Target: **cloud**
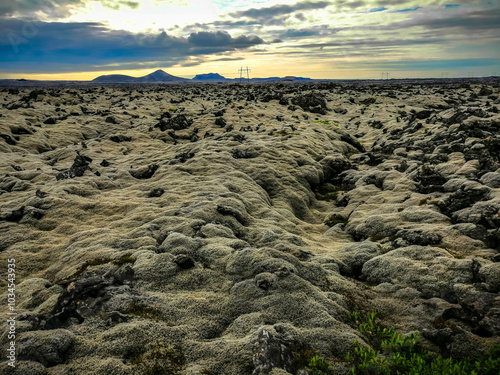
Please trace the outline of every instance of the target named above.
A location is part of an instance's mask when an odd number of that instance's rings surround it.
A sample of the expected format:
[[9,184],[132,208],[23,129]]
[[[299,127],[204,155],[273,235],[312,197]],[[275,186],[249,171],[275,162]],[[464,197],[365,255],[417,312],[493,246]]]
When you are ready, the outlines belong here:
[[[40,12],[58,18],[70,16],[70,7],[83,7],[85,2],[84,0],[16,0],[14,1],[2,1],[0,4],[0,16],[13,16],[14,14],[18,14],[22,16],[31,16],[38,12]],[[118,10],[123,7],[127,7],[135,10],[140,5],[138,1],[124,0],[101,0],[100,2],[103,6],[111,9]]]
[[456,28],[461,29],[464,31],[474,31],[476,32],[481,30],[486,31],[496,30],[500,29],[500,24],[498,16],[499,7],[495,9],[485,9],[457,15],[438,16],[431,18],[426,15],[422,17],[416,17],[409,20],[394,23],[384,28],[390,28],[388,29],[399,28],[406,29],[409,27],[419,26],[433,30],[438,30]]
[[300,21],[305,21],[306,18],[303,13],[297,13],[296,15],[295,13],[295,18],[299,20]]
[[188,37],[187,42],[195,46],[209,47],[224,46],[231,46],[237,48],[243,48],[258,44],[262,44],[265,42],[259,37],[254,35],[250,36],[242,35],[236,38],[232,38],[228,32],[222,31],[215,32],[203,32],[193,33]]
[[188,37],[188,42],[196,46],[222,46],[227,45],[231,42],[232,38],[229,33],[225,32],[218,31],[214,33],[208,32],[203,32],[193,33]]
[[[329,1],[321,1],[315,2],[307,1],[303,1],[292,5],[284,4],[280,4],[269,7],[259,8],[253,8],[241,11],[230,13],[229,16],[236,18],[240,18],[245,17],[257,20],[262,23],[273,24],[272,20],[278,17],[292,14],[297,11],[323,9],[333,4]],[[273,23],[277,23],[275,19]]]
[[226,32],[205,32],[193,33],[187,38],[168,35],[165,31],[153,34],[140,33],[136,34],[121,30],[110,30],[100,23],[37,23],[37,27],[30,34],[22,35],[24,21],[13,19],[2,19],[0,23],[0,34],[9,36],[0,40],[0,70],[9,71],[14,70],[47,71],[74,71],[76,65],[83,69],[114,64],[111,69],[115,70],[126,64],[135,64],[139,68],[141,64],[153,61],[162,61],[162,66],[166,67],[185,61],[189,63],[200,61],[194,58],[198,56],[215,54],[243,49],[266,43],[263,39],[255,35],[242,35],[235,37]]
[[329,25],[319,25],[317,26],[313,26],[308,28],[294,29],[287,29],[282,31],[277,34],[279,38],[287,39],[288,38],[294,39],[307,37],[322,36],[333,35],[345,28],[329,28]]
[[475,68],[493,66],[500,66],[500,59],[486,58],[472,58],[470,59],[437,60],[405,60],[399,61],[377,62],[366,62],[362,65],[383,67],[384,69],[403,70],[456,70],[466,68]]
[[438,43],[448,41],[444,38],[438,39],[435,38],[431,39],[394,39],[380,40],[373,38],[366,38],[364,39],[354,39],[344,40],[337,42],[313,43],[307,44],[295,45],[292,47],[301,48],[309,48],[332,47],[341,47],[349,49],[352,48],[359,48],[360,46],[373,47],[397,47],[415,45],[422,45]]
[[82,5],[82,0],[17,0],[15,1],[2,1],[0,4],[0,16],[11,16],[17,13],[23,15],[31,15],[39,11],[48,14],[64,16],[69,14],[67,7],[73,5]]

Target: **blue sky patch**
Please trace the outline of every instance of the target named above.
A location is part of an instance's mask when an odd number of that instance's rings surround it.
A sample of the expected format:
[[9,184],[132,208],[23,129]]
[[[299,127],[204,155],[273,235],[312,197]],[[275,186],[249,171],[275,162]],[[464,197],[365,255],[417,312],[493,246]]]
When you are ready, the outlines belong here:
[[385,7],[380,7],[378,8],[374,8],[369,11],[372,12],[378,12],[383,11],[389,9]]
[[393,11],[394,13],[397,12],[410,12],[415,11],[422,8],[423,7],[417,6],[416,7],[410,8],[399,10]]

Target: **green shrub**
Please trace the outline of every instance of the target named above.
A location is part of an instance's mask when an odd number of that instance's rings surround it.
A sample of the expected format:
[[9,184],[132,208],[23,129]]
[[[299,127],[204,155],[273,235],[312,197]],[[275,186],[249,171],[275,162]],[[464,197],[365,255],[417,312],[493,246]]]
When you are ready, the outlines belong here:
[[327,374],[331,369],[331,365],[326,362],[325,359],[317,355],[316,355],[311,358],[310,359],[308,364],[306,367],[312,370],[314,375],[320,375]]
[[376,323],[376,313],[372,313],[363,321],[355,311],[352,316],[359,331],[365,334],[366,340],[375,349],[363,347],[355,340],[354,354],[348,353],[346,360],[353,365],[351,369],[352,374],[374,374],[390,375],[394,374],[409,375],[433,375],[437,374],[456,375],[500,375],[500,345],[493,346],[488,356],[480,358],[476,361],[466,358],[459,361],[433,354],[422,347],[419,341],[418,333],[413,333],[407,336],[402,335],[396,332],[391,328],[384,328]]

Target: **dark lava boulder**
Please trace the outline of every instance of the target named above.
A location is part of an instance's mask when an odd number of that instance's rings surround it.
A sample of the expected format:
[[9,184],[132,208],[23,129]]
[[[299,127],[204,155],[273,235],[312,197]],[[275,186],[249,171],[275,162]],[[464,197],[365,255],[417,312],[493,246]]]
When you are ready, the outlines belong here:
[[162,119],[155,127],[159,127],[161,131],[170,130],[181,130],[189,128],[192,124],[194,120],[188,119],[187,119],[185,115],[181,114],[171,118],[170,118],[166,121]]
[[90,170],[89,164],[92,162],[92,159],[89,157],[81,155],[78,152],[73,164],[69,169],[68,169],[61,172],[56,175],[56,179],[59,180],[83,176],[83,175],[86,170]]
[[307,94],[299,95],[291,99],[292,104],[300,106],[304,111],[308,111],[312,113],[327,114],[327,103],[324,97],[318,94],[309,93]]

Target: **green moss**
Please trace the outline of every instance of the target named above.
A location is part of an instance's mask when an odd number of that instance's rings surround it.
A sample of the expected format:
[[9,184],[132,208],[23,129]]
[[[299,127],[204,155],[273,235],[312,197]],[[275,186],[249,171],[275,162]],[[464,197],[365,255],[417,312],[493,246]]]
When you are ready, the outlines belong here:
[[332,227],[339,223],[346,224],[348,223],[348,219],[340,215],[334,214],[329,219],[324,222],[327,226]]
[[129,255],[125,255],[117,259],[105,258],[97,258],[87,261],[83,264],[72,274],[63,280],[59,280],[58,282],[63,282],[76,279],[77,278],[86,271],[89,267],[102,265],[105,264],[112,263],[118,266],[129,263],[134,263],[136,260]]
[[433,247],[437,247],[442,249],[446,251],[451,255],[457,259],[465,259],[465,256],[461,253],[459,252],[448,248],[445,244],[441,243],[441,244],[432,245]]
[[172,107],[167,109],[169,110],[167,111],[174,112],[175,112],[179,109]]
[[424,198],[419,201],[419,205],[436,205],[436,207],[439,203],[439,201],[435,200],[433,200],[429,201],[430,198],[428,197],[426,198]]
[[426,205],[428,200],[428,198],[424,198],[419,201],[419,206],[424,205]]
[[274,134],[282,136],[286,136],[291,134],[284,130],[278,130],[280,131],[276,131]]
[[185,357],[180,348],[176,348],[163,341],[158,340],[149,345],[148,351],[132,359],[132,362],[136,367],[139,373],[143,375],[173,375],[180,374],[182,370],[184,370],[186,362]]
[[351,373],[355,375],[362,374],[382,374],[386,375],[399,374],[409,374],[430,375],[439,374],[462,375],[491,375],[500,373],[500,345],[493,346],[488,356],[473,360],[466,358],[459,361],[433,354],[422,347],[419,340],[418,333],[412,333],[408,337],[398,333],[392,328],[385,328],[379,325],[376,320],[376,313],[373,312],[363,320],[358,313],[354,312],[352,318],[359,332],[363,333],[365,340],[371,347],[367,348],[354,340],[355,348],[354,353],[348,353],[346,359],[352,366]]
[[362,104],[367,105],[368,105],[372,104],[376,102],[376,97],[371,97],[366,99],[365,99],[359,102]]
[[142,318],[154,320],[162,320],[164,317],[161,311],[158,309],[148,305],[141,302],[132,302],[123,312],[130,315]]
[[132,263],[136,262],[134,261],[136,260],[129,255],[125,255],[111,262],[114,264],[120,266],[124,264]]
[[332,191],[334,192],[329,192],[324,194],[316,193],[316,195],[315,195],[317,200],[328,201],[332,201],[336,200],[339,194],[339,191]]
[[380,234],[376,234],[374,235],[369,238],[371,240],[369,241],[375,242],[380,241],[387,237],[386,235]]
[[328,121],[320,120],[315,120],[314,123],[319,123],[327,125],[332,125],[337,127],[340,125],[337,123],[333,123],[333,124]]
[[354,155],[358,153],[358,151],[349,151],[342,154],[347,158],[348,159],[349,159]]

